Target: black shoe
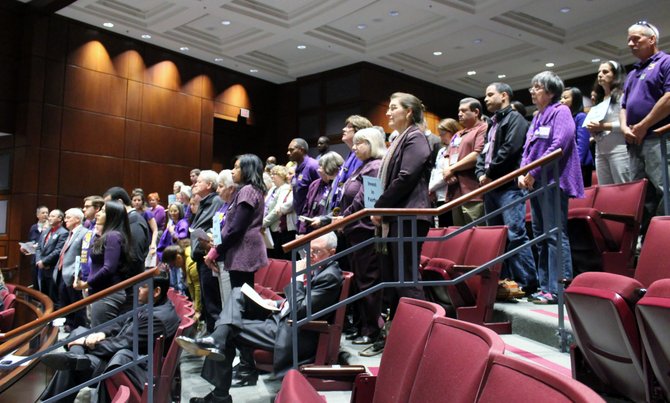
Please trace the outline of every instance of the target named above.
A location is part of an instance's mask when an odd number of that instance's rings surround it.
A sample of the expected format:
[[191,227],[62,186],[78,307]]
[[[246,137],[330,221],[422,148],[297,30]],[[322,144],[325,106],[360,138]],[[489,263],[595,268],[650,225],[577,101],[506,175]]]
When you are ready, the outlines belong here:
[[184,336],[180,336],[176,339],[178,344],[178,345],[188,352],[197,356],[203,356],[216,361],[225,361],[225,356],[221,348],[217,344],[213,338],[209,336],[195,339]]
[[194,397],[189,400],[190,403],[232,403],[232,397],[229,395],[223,398],[215,396],[212,391],[209,394],[203,397]]
[[90,360],[86,355],[69,352],[63,353],[50,353],[43,356],[41,360],[45,365],[53,369],[60,370],[70,370],[81,371],[90,368],[91,364]]
[[233,369],[233,379],[236,380],[240,380],[254,374],[258,374],[258,370],[254,367],[251,367],[246,365],[238,364]]
[[357,329],[345,336],[345,339],[350,341],[355,339],[361,336],[359,331]]
[[360,356],[369,357],[375,356],[379,354],[384,353],[383,352],[385,345],[385,340],[384,338],[380,338],[380,339],[374,342],[373,344],[362,351],[358,352]]
[[257,383],[259,375],[257,371],[252,371],[254,372],[249,372],[240,374],[238,382],[232,384],[231,387],[235,388],[247,386],[255,386]]
[[365,345],[374,343],[375,339],[369,336],[359,336],[352,341],[352,344],[359,345]]

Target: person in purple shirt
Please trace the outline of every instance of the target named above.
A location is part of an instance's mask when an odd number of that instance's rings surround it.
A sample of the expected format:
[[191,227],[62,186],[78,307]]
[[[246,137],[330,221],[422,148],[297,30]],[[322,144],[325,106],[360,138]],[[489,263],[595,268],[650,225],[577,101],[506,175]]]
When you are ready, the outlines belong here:
[[294,210],[298,216],[302,214],[309,186],[314,181],[319,179],[318,168],[318,162],[307,154],[308,150],[308,144],[303,138],[295,138],[289,143],[287,154],[290,160],[296,163],[296,167],[295,174],[292,180],[293,198],[293,202]]
[[[353,152],[360,161],[362,165],[351,174],[343,186],[343,193],[341,201],[343,212],[340,217],[333,217],[333,221],[352,214],[365,208],[364,176],[377,177],[381,164],[381,160],[386,151],[385,134],[377,128],[372,127],[358,130],[353,138]],[[355,303],[354,310],[357,315],[357,328],[353,340],[353,344],[369,344],[379,337],[379,320],[382,308],[382,292],[376,292],[365,297]],[[363,292],[381,282],[381,259],[375,247],[371,245],[352,252],[349,256],[349,265],[353,270],[356,289]],[[375,236],[375,227],[367,216],[346,226],[343,231],[348,244],[354,246]]]
[[150,211],[151,211],[156,221],[157,227],[159,231],[164,231],[166,224],[166,215],[165,208],[159,204],[160,202],[160,197],[157,192],[153,192],[148,195],[147,199],[149,206]]
[[668,168],[668,161],[661,158],[659,129],[670,124],[670,55],[658,49],[659,32],[657,28],[645,21],[641,21],[628,27],[628,46],[640,62],[634,65],[626,80],[619,118],[621,129],[628,144],[628,152],[630,160],[630,173],[631,181],[647,177],[651,183],[647,188],[642,233],[645,233],[650,219],[656,214],[663,197],[663,170]]
[[95,220],[97,213],[101,210],[104,205],[104,200],[101,196],[95,195],[85,197],[84,201],[84,205],[83,209],[85,221],[82,225],[86,228],[92,231],[95,227]]
[[[572,266],[571,251],[567,231],[567,221],[568,201],[569,197],[580,198],[584,197],[584,190],[581,172],[579,155],[577,150],[575,124],[570,109],[558,102],[564,89],[563,81],[552,71],[544,71],[532,78],[530,90],[532,101],[537,107],[538,111],[527,132],[521,166],[527,165],[559,149],[564,153],[558,162],[560,217],[562,228],[561,244],[558,246],[557,237],[551,237],[537,244],[539,259],[537,265],[539,286],[540,290],[529,297],[529,301],[540,304],[557,304],[558,282],[563,278],[572,279]],[[535,237],[544,234],[545,222],[550,229],[556,226],[553,204],[543,205],[540,197],[531,198],[532,229]],[[540,167],[531,170],[527,175],[518,177],[518,186],[522,189],[530,189],[543,186]],[[558,247],[562,248],[562,264],[557,264],[555,257]],[[548,200],[554,200],[556,188],[546,189]],[[554,175],[551,169],[547,174],[548,183],[552,183]]]
[[[126,279],[129,275],[129,246],[131,242],[130,227],[127,213],[124,205],[117,201],[108,201],[105,205],[105,211],[98,214],[96,218],[96,231],[101,235],[94,241],[89,253],[91,262],[90,271],[86,281],[79,279],[75,280],[74,288],[78,290],[88,289],[91,294],[101,291]],[[125,290],[121,290],[93,303],[91,307],[91,325],[96,326],[108,321],[129,310],[131,306]]]
[[[341,167],[337,175],[333,181],[333,189],[331,205],[333,209],[338,208],[340,204],[340,200],[342,196],[342,187],[352,173],[363,164],[356,156],[354,152],[350,152],[344,163]],[[355,133],[359,130],[366,128],[372,127],[372,123],[364,117],[357,115],[353,115],[346,118],[345,125],[342,129],[342,142],[351,150],[353,146],[353,138]]]
[[318,162],[319,166],[318,171],[320,178],[310,184],[302,214],[299,218],[298,231],[299,234],[306,234],[330,222],[332,208],[331,204],[333,187],[332,182],[338,172],[344,161],[342,157],[336,152],[328,152],[321,157]]
[[232,288],[240,287],[245,283],[252,287],[254,286],[254,272],[268,264],[265,245],[261,232],[264,209],[264,198],[265,188],[262,176],[263,170],[262,161],[255,154],[246,154],[239,156],[232,171],[233,180],[240,188],[230,202],[221,236],[221,243],[211,249],[205,259],[205,263],[214,271],[218,271],[215,261],[219,256],[223,256],[225,270],[230,274],[230,283]]

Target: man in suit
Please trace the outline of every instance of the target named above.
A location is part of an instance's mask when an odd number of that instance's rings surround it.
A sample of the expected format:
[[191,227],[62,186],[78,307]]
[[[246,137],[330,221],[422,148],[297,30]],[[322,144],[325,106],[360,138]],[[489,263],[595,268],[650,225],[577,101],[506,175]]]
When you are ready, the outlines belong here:
[[[273,351],[275,375],[281,376],[292,366],[292,351],[291,330],[288,324],[292,310],[296,310],[298,320],[306,316],[306,286],[299,281],[296,291],[296,307],[290,307],[291,285],[287,286],[284,291],[288,298],[281,300],[263,300],[266,305],[280,311],[268,310],[247,299],[239,288],[234,288],[225,304],[221,315],[212,334],[206,337],[193,339],[181,336],[176,340],[185,350],[194,354],[207,357],[201,372],[202,377],[216,387],[208,396],[190,399],[192,403],[213,402],[233,402],[229,392],[232,380],[232,363],[235,356],[235,347],[242,349],[258,348]],[[312,264],[317,265],[311,277],[311,299],[312,312],[317,312],[337,302],[342,284],[342,275],[336,260],[322,265],[317,264],[335,253],[337,245],[337,236],[331,232],[312,241],[310,254]],[[299,348],[298,355],[301,362],[309,361],[315,353],[319,337],[312,332],[300,331],[298,344]]]
[[[192,258],[197,264],[203,308],[202,313],[209,333],[213,330],[222,308],[219,282],[213,275],[211,269],[204,263],[204,257],[209,251],[210,245],[200,239],[192,232],[191,237],[191,244]],[[210,231],[213,225],[213,217],[223,203],[216,191],[218,186],[218,174],[211,170],[205,170],[200,172],[192,193],[200,197],[200,204],[191,224],[191,230],[201,229],[206,232]]]
[[[54,280],[58,288],[60,306],[64,307],[82,299],[82,292],[74,289],[73,286],[75,270],[77,269],[77,257],[81,256],[82,243],[84,236],[87,230],[82,224],[84,217],[82,210],[75,208],[71,208],[65,212],[65,226],[70,232],[65,242],[58,261],[56,268],[53,272]],[[85,310],[79,310],[68,315],[65,322],[65,329],[68,333],[72,330],[80,326],[86,326],[86,321]]]
[[[97,332],[68,343],[69,351],[64,353],[51,353],[42,357],[42,362],[57,371],[42,395],[40,400],[45,400],[99,375],[111,366],[120,365],[127,360],[127,352],[133,348],[133,317],[127,319],[118,332],[113,333]],[[176,313],[174,306],[167,296],[167,292],[169,288],[169,277],[167,272],[162,272],[154,278],[153,295],[154,299],[153,318],[153,334],[149,334],[149,326],[147,311],[143,310],[138,315],[138,342],[140,354],[147,354],[148,340],[159,335],[165,335],[165,345],[169,346],[178,328],[180,320]],[[140,391],[147,379],[147,369],[146,364],[129,368],[125,372]],[[150,291],[148,285],[145,284],[139,287],[138,300],[142,305],[147,303]],[[59,402],[71,402],[75,400],[76,394],[72,394],[59,400]],[[80,334],[88,329],[82,327],[74,330],[73,334]]]
[[54,209],[49,213],[48,218],[49,229],[42,232],[36,249],[35,256],[36,267],[38,271],[38,282],[37,286],[39,291],[47,295],[57,304],[58,302],[58,292],[54,278],[53,271],[58,261],[65,242],[69,232],[62,226],[64,216],[62,210]]

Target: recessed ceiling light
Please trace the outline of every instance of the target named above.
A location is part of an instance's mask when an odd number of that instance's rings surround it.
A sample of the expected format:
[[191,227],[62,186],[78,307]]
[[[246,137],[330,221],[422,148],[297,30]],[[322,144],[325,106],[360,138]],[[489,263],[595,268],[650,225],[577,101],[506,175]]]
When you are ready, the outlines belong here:
[[258,71],[258,69],[250,69],[249,72],[252,73],[257,73]]
[[362,30],[366,29],[367,27],[367,25],[365,24],[359,24],[358,26],[357,24],[357,29]]
[[550,62],[548,63],[546,63],[545,66],[548,67],[554,67],[555,65],[554,63]]
[[599,58],[595,58],[590,61],[593,63],[597,63],[601,61],[601,59]]
[[231,24],[231,21],[229,20],[224,20],[221,23],[222,25],[226,25],[227,26]]
[[106,22],[102,24],[105,27],[110,28],[114,27],[114,24],[110,22]]
[[472,41],[474,42],[472,43],[476,44],[480,44],[484,41],[480,38],[478,38]]
[[560,11],[562,13],[569,13],[571,10],[571,8],[567,7],[563,7],[565,8],[561,8]]
[[180,51],[185,52],[189,51],[189,48],[185,46],[183,46],[179,48]]
[[504,74],[499,74],[497,77],[500,79],[506,78],[506,75]]
[[152,38],[151,35],[147,34],[144,34],[140,37],[143,39],[150,39]]
[[223,58],[219,57],[218,57],[213,60],[216,62],[222,62],[223,60]]
[[306,45],[297,45],[297,49],[303,50],[306,49]]
[[444,53],[440,51],[434,51],[433,54],[435,56],[440,56]]
[[472,76],[477,74],[476,71],[468,71],[467,74],[468,76]]
[[395,17],[399,15],[399,12],[396,10],[391,10],[389,13],[390,16]]

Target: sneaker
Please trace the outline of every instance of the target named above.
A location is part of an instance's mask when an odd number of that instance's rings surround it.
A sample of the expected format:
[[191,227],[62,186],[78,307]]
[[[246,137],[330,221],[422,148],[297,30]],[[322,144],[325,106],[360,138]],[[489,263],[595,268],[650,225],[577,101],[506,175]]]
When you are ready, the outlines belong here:
[[528,296],[527,299],[528,302],[532,302],[540,299],[544,297],[545,293],[541,291],[538,291]]
[[555,305],[558,303],[558,299],[556,294],[548,293],[544,293],[543,295],[538,297],[537,299],[532,301],[534,304],[543,305]]

